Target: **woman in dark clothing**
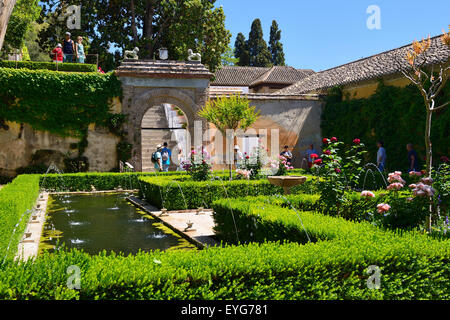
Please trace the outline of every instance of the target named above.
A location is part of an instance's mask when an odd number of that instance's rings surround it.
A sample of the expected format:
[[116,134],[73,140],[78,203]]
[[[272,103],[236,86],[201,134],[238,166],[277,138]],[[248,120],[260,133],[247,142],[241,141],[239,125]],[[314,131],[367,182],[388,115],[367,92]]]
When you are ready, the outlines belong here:
[[413,144],[409,143],[406,148],[407,148],[408,154],[408,161],[409,163],[408,172],[413,172],[411,171],[417,172],[421,171],[420,170],[418,155],[417,154],[413,147]]

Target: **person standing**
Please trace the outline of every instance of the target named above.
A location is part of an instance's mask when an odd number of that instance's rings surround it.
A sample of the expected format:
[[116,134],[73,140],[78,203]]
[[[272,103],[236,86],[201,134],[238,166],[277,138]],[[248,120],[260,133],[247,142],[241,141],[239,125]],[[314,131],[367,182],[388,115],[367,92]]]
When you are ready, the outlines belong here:
[[71,63],[73,62],[73,58],[75,50],[75,45],[73,41],[72,39],[71,41],[71,33],[66,31],[65,38],[63,41],[63,46],[64,62]]
[[171,162],[172,151],[168,148],[168,143],[166,142],[164,142],[164,146],[161,151],[161,155],[162,165],[163,172],[168,172]]
[[234,162],[236,169],[240,168],[240,167],[242,164],[243,159],[243,155],[238,145],[235,145],[234,150]]
[[80,36],[77,37],[77,42],[75,47],[76,57],[76,62],[79,63],[85,63],[85,58],[84,45],[82,44],[83,38]]
[[377,165],[378,169],[382,172],[385,170],[386,166],[386,162],[387,156],[386,151],[384,147],[384,143],[382,141],[378,141],[377,144],[378,149],[377,156]]
[[52,50],[52,58],[53,62],[58,63],[64,62],[63,61],[63,55],[62,46],[59,42],[56,47]]
[[412,143],[408,143],[406,147],[408,152],[408,164],[409,162],[408,172],[418,172],[420,171],[419,162],[418,156],[416,151],[415,151]]
[[313,163],[314,159],[310,156],[312,155],[316,155],[318,154],[313,145],[312,143],[309,148],[309,149],[306,150],[306,155],[309,169],[310,168],[312,168]]
[[160,144],[156,146],[157,149],[152,155],[151,159],[154,164],[154,167],[156,171],[161,171],[163,167],[162,162],[162,157],[161,153],[162,149],[162,147]]
[[286,161],[289,166],[291,165],[293,158],[293,156],[290,150],[288,145],[286,145],[285,147],[284,145],[284,149],[280,154],[280,156],[282,156],[286,158]]

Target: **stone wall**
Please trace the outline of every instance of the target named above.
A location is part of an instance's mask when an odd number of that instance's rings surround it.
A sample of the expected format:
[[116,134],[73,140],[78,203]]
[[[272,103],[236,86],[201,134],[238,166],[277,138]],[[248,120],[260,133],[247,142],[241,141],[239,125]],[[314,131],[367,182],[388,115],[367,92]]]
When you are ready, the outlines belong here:
[[[63,160],[67,154],[75,158],[78,154],[78,150],[71,148],[71,145],[79,142],[79,139],[70,137],[64,138],[42,131],[36,131],[27,124],[21,125],[17,123],[6,122],[7,130],[0,128],[0,175],[11,176],[16,176],[16,169],[29,166],[33,164],[40,164],[49,165],[53,162],[59,169],[64,169],[64,165]],[[119,138],[111,133],[106,129],[91,126],[88,135],[88,146],[85,151],[84,155],[89,159],[90,167],[90,171],[109,171],[118,166],[117,159],[116,148]],[[37,152],[41,154],[40,158],[33,162],[33,156]]]
[[[250,106],[255,106],[260,113],[260,117],[252,127],[247,132],[239,135],[244,136],[249,133],[253,136],[258,135],[265,147],[267,147],[270,155],[275,156],[279,154],[284,145],[288,145],[292,151],[294,158],[294,167],[301,167],[303,158],[309,145],[314,144],[317,149],[321,144],[321,131],[320,127],[323,102],[314,96],[305,97],[258,95],[249,94]],[[224,142],[221,149],[220,144],[216,142],[216,139],[212,138],[212,142],[208,143],[208,148],[214,156],[225,159],[224,155],[226,147]],[[217,131],[214,126],[210,126],[210,134],[213,138]],[[242,151],[243,145],[243,139],[238,137],[237,142]],[[215,168],[220,169],[225,168],[225,165],[216,165]]]

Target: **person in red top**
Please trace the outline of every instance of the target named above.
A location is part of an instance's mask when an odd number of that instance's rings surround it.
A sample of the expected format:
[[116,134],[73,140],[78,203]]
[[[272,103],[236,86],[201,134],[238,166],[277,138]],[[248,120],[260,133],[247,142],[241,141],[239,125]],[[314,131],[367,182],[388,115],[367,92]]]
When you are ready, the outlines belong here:
[[63,57],[62,46],[61,44],[57,44],[57,45],[52,51],[52,56],[53,62],[60,63],[58,62],[63,62]]

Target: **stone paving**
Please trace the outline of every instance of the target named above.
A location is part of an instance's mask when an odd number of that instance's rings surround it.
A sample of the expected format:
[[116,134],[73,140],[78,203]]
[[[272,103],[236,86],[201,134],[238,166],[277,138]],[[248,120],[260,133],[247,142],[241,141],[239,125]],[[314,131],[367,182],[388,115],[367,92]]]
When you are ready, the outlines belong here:
[[[135,197],[129,197],[128,199],[133,203],[137,205],[142,209],[146,211],[154,217],[162,222],[167,226],[189,240],[193,240],[199,247],[217,246],[217,242],[213,238],[215,233],[214,230],[215,223],[213,217],[213,213],[211,209],[197,210],[189,210],[173,211],[163,212],[155,207],[154,207]],[[188,222],[192,223],[192,227],[188,229]]]
[[26,260],[36,257],[38,254],[40,239],[43,231],[43,227],[45,222],[48,199],[48,193],[41,193],[37,200],[30,217],[29,221],[22,239],[21,240],[18,247],[18,252],[15,259]]

